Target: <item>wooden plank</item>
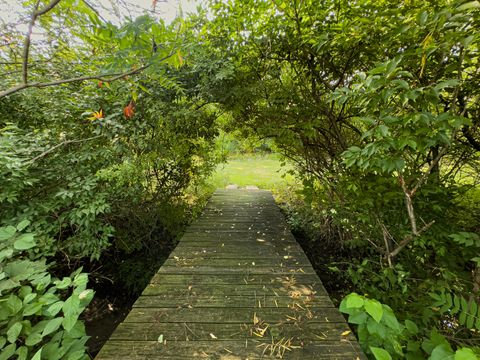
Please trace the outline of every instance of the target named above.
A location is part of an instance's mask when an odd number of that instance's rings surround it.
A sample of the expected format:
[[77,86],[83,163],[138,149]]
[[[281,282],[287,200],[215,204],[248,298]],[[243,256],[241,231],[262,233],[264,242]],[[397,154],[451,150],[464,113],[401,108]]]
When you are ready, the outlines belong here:
[[261,285],[290,283],[297,284],[321,284],[321,283],[317,276],[312,274],[299,274],[291,276],[279,276],[262,274],[246,276],[242,276],[227,274],[201,275],[195,274],[160,274],[156,273],[150,282],[153,284],[173,284],[184,285],[201,284],[205,285],[210,284],[214,285],[215,284],[259,284]]
[[259,294],[254,296],[248,295],[217,295],[219,294],[203,295],[195,293],[184,294],[167,294],[163,293],[156,295],[143,295],[138,298],[133,307],[171,307],[175,308],[184,307],[199,307],[208,308],[215,307],[238,308],[264,308],[268,307],[275,308],[284,307],[291,308],[299,306],[304,307],[334,307],[329,297],[325,295],[290,297],[292,296],[261,295]]
[[234,341],[175,341],[160,343],[156,341],[116,341],[112,340],[105,345],[101,354],[102,359],[122,360],[139,359],[209,359],[238,360],[271,359],[280,358],[286,360],[292,359],[346,360],[366,359],[355,342],[348,341],[340,342],[321,341],[305,344],[292,342],[289,346],[285,346],[285,352],[276,353],[273,349],[272,342],[267,340]]
[[279,268],[271,266],[267,267],[255,266],[254,265],[248,266],[226,267],[198,266],[185,266],[181,267],[177,266],[170,266],[164,265],[159,269],[158,273],[183,274],[235,274],[245,274],[243,275],[261,274],[315,274],[315,272],[312,268],[306,267],[285,267]]
[[121,323],[112,336],[112,340],[120,340],[129,341],[133,340],[156,341],[161,334],[167,342],[174,341],[213,340],[212,335],[219,340],[252,339],[258,340],[260,338],[291,338],[300,339],[305,342],[318,340],[327,341],[341,341],[346,339],[354,341],[355,338],[348,327],[345,323],[315,323],[293,324],[286,323],[278,326],[264,323],[255,325],[251,324],[227,324],[205,323]]
[[329,307],[313,308],[306,308],[302,309],[298,307],[293,309],[287,308],[209,308],[208,311],[204,308],[138,308],[134,307],[123,322],[162,323],[188,322],[215,323],[251,323],[256,313],[256,317],[269,323],[296,323],[304,321],[325,323],[334,322],[345,323],[344,319],[337,309]]
[[202,257],[189,257],[191,258],[174,256],[175,257],[169,258],[165,261],[164,266],[175,266],[179,267],[184,266],[189,266],[206,265],[214,267],[235,267],[256,266],[265,267],[269,266],[282,268],[285,267],[294,267],[298,266],[305,267],[311,264],[306,260],[298,260],[295,258],[291,257],[284,259],[280,257],[262,257],[232,258]]
[[326,295],[326,291],[320,283],[312,284],[296,284],[292,285],[272,284],[268,285],[254,284],[200,284],[183,285],[175,284],[151,284],[148,285],[143,294],[146,295],[156,295],[164,293],[169,294],[195,294],[199,296],[204,295],[216,295],[221,296],[230,295],[261,296],[259,295],[282,296],[291,296],[292,298],[304,296],[322,295]]

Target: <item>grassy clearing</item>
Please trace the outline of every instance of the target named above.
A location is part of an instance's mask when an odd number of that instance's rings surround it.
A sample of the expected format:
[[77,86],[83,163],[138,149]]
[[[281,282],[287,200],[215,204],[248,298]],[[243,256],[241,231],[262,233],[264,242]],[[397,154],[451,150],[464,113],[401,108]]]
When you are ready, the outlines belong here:
[[294,176],[285,172],[292,169],[287,165],[282,167],[278,155],[254,155],[236,156],[229,159],[227,163],[219,165],[215,172],[211,175],[207,182],[209,186],[216,188],[224,188],[228,185],[233,184],[243,187],[251,185],[264,189],[270,190],[277,192],[286,187],[293,186],[298,186],[298,182]]

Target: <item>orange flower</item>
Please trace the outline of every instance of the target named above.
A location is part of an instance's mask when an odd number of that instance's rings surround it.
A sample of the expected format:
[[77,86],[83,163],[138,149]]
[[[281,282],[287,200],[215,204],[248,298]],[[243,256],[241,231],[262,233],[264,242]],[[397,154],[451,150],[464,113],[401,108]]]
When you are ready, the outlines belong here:
[[127,119],[133,117],[134,113],[134,103],[135,102],[131,101],[129,103],[123,110],[124,115]]
[[102,109],[101,109],[98,111],[93,112],[91,117],[87,118],[92,121],[97,120],[103,119],[105,117]]

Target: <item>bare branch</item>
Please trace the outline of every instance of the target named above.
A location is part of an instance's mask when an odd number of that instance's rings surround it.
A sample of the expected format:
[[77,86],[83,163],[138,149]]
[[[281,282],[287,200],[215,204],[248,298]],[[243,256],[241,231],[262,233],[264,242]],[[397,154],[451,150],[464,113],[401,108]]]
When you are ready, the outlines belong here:
[[45,14],[53,9],[61,0],[52,0],[50,3],[43,8],[37,11],[36,10],[35,16],[37,17]]
[[28,164],[32,164],[36,161],[44,157],[50,153],[63,146],[70,144],[77,143],[81,143],[93,140],[105,136],[103,135],[98,135],[96,136],[79,140],[67,140],[56,145],[45,151],[27,162]]
[[413,197],[419,188],[424,184],[431,172],[439,162],[441,159],[446,153],[448,148],[444,146],[439,152],[437,156],[431,163],[428,169],[427,170],[417,182],[413,189],[409,192],[411,198],[412,197]]
[[[66,79],[62,79],[49,82],[23,83],[2,92],[0,92],[0,98],[4,97],[25,89],[34,87],[35,88],[40,88],[53,86],[75,82],[79,82],[89,80],[97,80],[105,82],[112,82],[122,78],[126,76],[133,75],[142,71],[146,69],[152,65],[152,63],[140,67],[123,73],[102,74],[87,76],[78,77]],[[175,54],[173,52],[158,61],[163,61],[169,58]]]
[[392,258],[394,257],[406,246],[414,239],[420,235],[422,233],[430,228],[435,222],[436,221],[431,221],[431,222],[425,225],[419,230],[418,230],[416,234],[411,234],[405,237],[399,244],[391,253],[387,255],[387,258]]
[[22,59],[22,79],[24,84],[28,84],[28,63],[31,41],[31,37],[35,23],[37,18],[47,13],[55,7],[62,0],[53,0],[42,9],[38,10],[39,2],[41,1],[37,1],[32,14],[31,18],[29,22],[27,33],[25,37],[24,44]]
[[413,235],[416,236],[418,235],[416,221],[413,205],[412,198],[412,192],[407,189],[405,181],[403,177],[400,173],[399,177],[399,181],[401,186],[404,193],[408,216],[411,224],[411,227]]

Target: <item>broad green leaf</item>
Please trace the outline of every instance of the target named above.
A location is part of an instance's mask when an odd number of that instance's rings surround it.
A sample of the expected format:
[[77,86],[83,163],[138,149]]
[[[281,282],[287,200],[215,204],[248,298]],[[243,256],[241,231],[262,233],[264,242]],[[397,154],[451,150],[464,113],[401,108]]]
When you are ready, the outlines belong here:
[[72,294],[64,303],[62,308],[65,315],[65,316],[72,315],[76,315],[79,313],[80,301],[80,300],[77,294]]
[[42,335],[39,333],[32,333],[27,337],[25,341],[25,345],[29,346],[33,346],[37,344],[42,341]]
[[5,304],[10,313],[10,315],[14,315],[18,313],[22,308],[23,304],[21,299],[17,296],[13,294],[11,295],[10,295]]
[[450,79],[439,83],[433,88],[437,91],[440,91],[444,89],[445,88],[451,88],[457,86],[459,83],[460,82],[456,79]]
[[436,346],[432,352],[429,358],[429,360],[446,360],[451,359],[453,360],[454,356],[454,354],[449,344],[441,344],[437,346]]
[[417,334],[419,330],[416,324],[413,322],[409,320],[405,320],[405,326],[410,333],[413,334]]
[[375,300],[367,299],[365,301],[365,309],[367,312],[375,321],[380,322],[382,318],[383,314],[383,307],[381,303]]
[[16,228],[17,228],[18,231],[23,231],[30,223],[30,221],[28,220],[24,220],[22,221],[18,224]]
[[28,356],[28,347],[24,346],[20,346],[16,351],[16,353],[18,356],[17,360],[26,360]]
[[2,350],[0,353],[0,360],[6,360],[10,359],[13,354],[14,356],[14,354],[16,350],[16,344],[11,344],[2,349]]
[[35,354],[32,358],[31,360],[41,360],[41,356],[42,350],[44,348],[40,348]]
[[8,240],[14,236],[17,230],[15,227],[11,226],[6,226],[8,227],[0,227],[0,241]]
[[390,354],[385,350],[381,348],[371,346],[370,349],[375,357],[376,360],[392,360],[392,358]]
[[63,301],[59,301],[55,303],[54,303],[51,305],[46,309],[46,313],[50,316],[55,316],[61,311],[64,304],[64,302]]
[[34,235],[30,233],[26,233],[28,234],[22,234],[14,243],[14,248],[18,250],[26,250],[32,248],[36,245],[34,238]]
[[10,343],[14,343],[18,339],[19,333],[20,335],[22,328],[22,324],[19,322],[17,322],[14,324],[8,329],[7,334],[7,338]]
[[366,323],[368,319],[368,314],[363,311],[359,311],[358,313],[350,315],[348,319],[348,322],[352,324],[362,324]]
[[346,299],[346,304],[347,308],[361,308],[364,304],[364,299],[359,295],[355,293],[352,293],[348,295]]
[[466,3],[462,5],[461,5],[456,8],[459,11],[463,11],[480,8],[480,2],[478,1],[471,1]]
[[46,324],[44,329],[42,333],[42,336],[45,336],[50,334],[56,331],[61,326],[63,319],[62,317],[58,317],[60,318],[55,318],[51,320]]
[[472,349],[468,348],[461,348],[455,352],[454,360],[478,360],[478,358],[477,356]]
[[74,327],[77,322],[78,318],[78,315],[72,314],[70,315],[66,315],[62,321],[63,328],[67,331],[70,331]]
[[30,303],[26,305],[23,312],[23,316],[30,316],[39,312],[42,308],[43,304],[37,301],[37,302]]
[[69,277],[65,277],[61,280],[57,280],[54,282],[55,286],[59,289],[64,289],[70,286],[72,282],[72,281]]

